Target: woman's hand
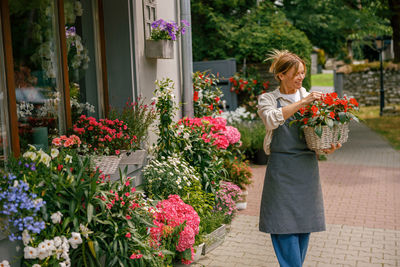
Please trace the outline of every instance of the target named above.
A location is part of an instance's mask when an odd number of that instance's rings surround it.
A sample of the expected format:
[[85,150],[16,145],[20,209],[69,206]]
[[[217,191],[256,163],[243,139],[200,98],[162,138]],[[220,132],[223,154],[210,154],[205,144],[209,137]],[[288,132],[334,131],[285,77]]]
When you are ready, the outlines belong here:
[[336,150],[342,147],[342,145],[338,143],[336,146],[333,144],[331,144],[331,148],[329,149],[325,149],[322,151],[326,154],[330,154],[334,152]]
[[323,92],[319,92],[316,91],[312,92],[306,97],[301,100],[303,105],[305,105],[309,104],[314,101],[317,100],[321,99],[323,94],[321,93]]

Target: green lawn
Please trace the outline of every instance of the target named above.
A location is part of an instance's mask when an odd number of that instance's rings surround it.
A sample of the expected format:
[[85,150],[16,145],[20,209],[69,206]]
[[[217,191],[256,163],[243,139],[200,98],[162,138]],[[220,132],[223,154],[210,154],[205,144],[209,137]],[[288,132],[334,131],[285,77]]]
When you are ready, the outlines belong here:
[[[370,128],[376,132],[380,134],[389,141],[389,142],[395,149],[400,150],[400,116],[385,116],[379,117],[379,106],[371,106],[369,107],[361,107],[360,109],[359,116],[366,125]],[[397,105],[397,109],[399,108]]]
[[333,74],[326,73],[323,73],[319,74],[315,74],[311,75],[311,85],[314,86],[332,86],[334,85],[333,80]]

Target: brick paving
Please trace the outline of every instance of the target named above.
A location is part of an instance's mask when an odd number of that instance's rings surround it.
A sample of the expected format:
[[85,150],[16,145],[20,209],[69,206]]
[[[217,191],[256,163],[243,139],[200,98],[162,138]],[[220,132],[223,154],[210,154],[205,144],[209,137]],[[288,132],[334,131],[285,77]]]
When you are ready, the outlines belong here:
[[[387,142],[362,124],[352,124],[348,142],[339,150],[333,154],[328,156],[328,160],[320,162],[319,166],[324,199],[327,227],[327,231],[312,234],[304,267],[329,267],[338,266],[361,267],[400,267],[400,153],[389,146]],[[246,210],[240,211],[232,223],[231,229],[222,245],[210,253],[202,257],[200,261],[192,266],[198,267],[202,266],[219,267],[229,266],[268,267],[279,266],[275,257],[269,235],[262,233],[258,231],[258,219],[262,189],[266,166],[259,166],[253,165],[254,183],[249,187],[248,206]]]

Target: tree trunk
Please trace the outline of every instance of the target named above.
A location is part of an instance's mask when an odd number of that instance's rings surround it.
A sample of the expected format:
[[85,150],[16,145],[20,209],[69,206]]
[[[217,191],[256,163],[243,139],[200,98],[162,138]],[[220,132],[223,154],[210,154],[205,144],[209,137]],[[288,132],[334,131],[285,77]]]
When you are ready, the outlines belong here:
[[390,0],[388,1],[389,5],[389,8],[391,12],[390,20],[393,33],[392,37],[393,41],[394,55],[394,62],[400,62],[400,0]]

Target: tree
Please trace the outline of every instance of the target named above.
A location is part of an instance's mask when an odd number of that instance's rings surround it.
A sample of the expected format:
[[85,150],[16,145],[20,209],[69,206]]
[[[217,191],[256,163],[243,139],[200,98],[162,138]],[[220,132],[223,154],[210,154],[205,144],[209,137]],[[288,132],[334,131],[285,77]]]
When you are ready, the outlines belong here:
[[[380,15],[386,9],[385,0],[380,1],[372,0],[321,0],[317,1],[313,0],[283,0],[282,10],[295,27],[305,32],[307,36],[314,45],[324,49],[330,56],[335,56],[341,53],[348,45],[352,43],[356,45],[367,44],[371,45],[371,39],[366,37],[375,37],[379,35],[391,35],[390,23],[388,17]],[[390,0],[394,2],[399,0]]]
[[394,62],[400,63],[400,0],[388,0],[389,11],[390,10],[391,11],[389,16],[393,34],[392,33],[392,37],[394,44],[393,43],[394,50]]

